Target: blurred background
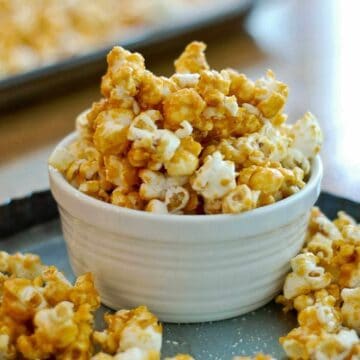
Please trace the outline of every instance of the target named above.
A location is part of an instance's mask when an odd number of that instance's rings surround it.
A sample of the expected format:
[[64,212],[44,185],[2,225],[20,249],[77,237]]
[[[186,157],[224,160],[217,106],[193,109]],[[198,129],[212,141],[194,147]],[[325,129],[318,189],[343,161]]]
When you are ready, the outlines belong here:
[[120,44],[144,53],[148,68],[157,74],[170,75],[173,71],[173,61],[189,40],[203,40],[208,44],[207,57],[212,68],[219,69],[232,67],[255,79],[263,75],[267,68],[273,69],[279,79],[289,84],[290,94],[287,109],[290,121],[294,121],[309,109],[319,118],[326,139],[322,151],[324,166],[323,189],[360,202],[360,128],[357,109],[360,104],[358,97],[360,46],[357,36],[360,32],[359,17],[360,1],[322,0],[147,0],[140,1],[84,0],[0,0],[0,204],[11,198],[23,196],[31,192],[48,188],[47,171],[47,159],[53,147],[60,139],[73,130],[75,117],[100,97],[99,89],[100,77],[105,70],[105,55],[111,45]]

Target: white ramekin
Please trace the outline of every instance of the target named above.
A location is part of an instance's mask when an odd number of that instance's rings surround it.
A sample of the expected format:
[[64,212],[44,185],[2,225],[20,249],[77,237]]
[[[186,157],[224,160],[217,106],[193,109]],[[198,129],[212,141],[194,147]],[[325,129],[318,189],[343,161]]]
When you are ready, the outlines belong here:
[[[118,207],[87,196],[71,186],[57,170],[49,166],[49,174],[52,193],[59,207],[63,232],[73,270],[77,275],[90,271],[95,275],[96,284],[104,304],[115,309],[146,304],[162,321],[175,322],[190,322],[211,321],[233,317],[258,308],[273,298],[281,288],[285,274],[289,269],[289,260],[302,248],[309,211],[319,195],[322,172],[321,158],[316,157],[313,162],[310,180],[300,192],[277,203],[237,215],[159,215]],[[76,135],[72,134],[59,143],[57,147],[64,147],[74,140]]]

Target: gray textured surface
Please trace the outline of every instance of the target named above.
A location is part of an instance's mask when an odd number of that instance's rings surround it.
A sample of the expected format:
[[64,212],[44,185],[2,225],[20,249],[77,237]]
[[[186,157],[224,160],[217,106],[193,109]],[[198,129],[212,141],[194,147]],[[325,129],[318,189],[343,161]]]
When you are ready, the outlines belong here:
[[[218,322],[186,325],[164,324],[163,356],[169,356],[178,353],[190,353],[198,360],[230,359],[235,355],[249,355],[261,351],[268,353],[278,358],[283,358],[283,353],[278,343],[278,338],[290,330],[295,324],[294,316],[287,316],[283,315],[279,306],[272,303],[258,310],[236,318]],[[0,242],[1,249],[10,252],[32,252],[40,255],[45,263],[55,265],[65,273],[68,278],[73,279],[74,277],[69,264],[65,246],[58,221],[57,220],[30,229]],[[97,327],[102,328],[102,315],[106,308],[102,307],[97,316]]]

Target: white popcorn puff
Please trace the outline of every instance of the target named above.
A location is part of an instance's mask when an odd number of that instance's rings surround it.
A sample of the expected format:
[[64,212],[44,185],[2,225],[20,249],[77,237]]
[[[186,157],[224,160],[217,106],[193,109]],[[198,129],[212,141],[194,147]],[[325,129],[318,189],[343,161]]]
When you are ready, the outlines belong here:
[[224,99],[223,103],[226,110],[228,114],[232,116],[236,116],[239,109],[239,108],[236,97],[234,95],[232,96],[225,96]]
[[250,189],[247,185],[243,184],[242,185],[238,185],[235,189],[231,191],[223,198],[222,203],[222,207],[223,213],[227,213],[234,214],[249,210],[255,208],[261,191],[254,191]]
[[71,163],[75,161],[76,159],[74,155],[69,152],[66,148],[58,147],[52,152],[50,156],[48,161],[51,166],[62,172],[67,170]]
[[200,75],[196,73],[177,73],[173,75],[172,74],[171,79],[181,88],[188,88],[192,87],[192,88],[196,87],[197,84],[199,80]]
[[145,209],[146,211],[158,214],[168,214],[168,209],[166,203],[157,199],[153,199],[151,200],[150,200]]
[[154,358],[154,352],[135,347],[128,349],[124,352],[119,353],[112,357],[113,360],[153,360]]
[[298,255],[291,260],[291,265],[293,272],[287,275],[284,286],[284,295],[286,299],[292,299],[298,295],[305,294],[313,290],[318,290],[326,287],[331,281],[331,275],[325,272],[324,268],[317,266],[318,257],[311,253],[305,253]]
[[334,223],[328,219],[325,215],[321,213],[319,216],[313,218],[312,220],[319,228],[319,229],[324,235],[332,240],[337,240],[342,238],[342,236],[340,232]]
[[269,121],[264,119],[264,124],[260,130],[258,134],[254,134],[249,136],[250,139],[254,139],[257,144],[258,148],[263,152],[270,161],[282,161],[286,156],[289,150],[290,140],[291,139],[284,135]]
[[243,103],[242,106],[244,108],[251,114],[252,114],[260,118],[262,117],[262,115],[259,109],[255,106],[251,104],[247,103]]
[[306,249],[310,252],[317,256],[320,259],[322,259],[326,261],[326,262],[330,262],[333,256],[332,240],[329,238],[320,233],[316,233],[311,239],[307,245]]
[[165,203],[170,213],[176,213],[183,209],[187,204],[190,198],[189,193],[186,189],[180,186],[174,186],[169,188],[166,192],[165,197]]
[[180,123],[180,126],[182,127],[175,131],[175,135],[179,138],[181,139],[191,135],[193,131],[193,127],[192,126],[188,121],[185,120]]
[[358,288],[352,289],[346,288],[342,290],[341,295],[344,302],[341,308],[341,312],[343,317],[344,325],[354,329],[360,334],[360,287],[356,287]]
[[87,116],[90,110],[88,109],[79,114],[76,118],[75,123],[75,128],[81,137],[87,138],[91,137],[91,135],[89,131],[89,122]]
[[309,112],[307,112],[303,117],[298,120],[291,129],[291,134],[294,139],[292,147],[301,151],[304,156],[308,158],[313,158],[320,150],[323,140],[322,133],[318,122],[314,115]]
[[173,186],[181,186],[185,184],[187,180],[187,177],[167,177],[163,174],[161,172],[144,169],[139,172],[139,176],[143,182],[140,187],[139,193],[142,198],[146,200],[156,199],[163,200],[165,199],[166,190]]
[[311,166],[309,161],[301,151],[297,149],[293,148],[289,148],[284,158],[281,159],[281,162],[284,167],[292,169],[293,168],[297,166],[301,168],[304,172],[305,176],[306,175],[310,173]]
[[161,129],[156,131],[154,140],[156,149],[155,152],[156,152],[155,159],[156,160],[162,163],[170,160],[173,156],[180,144],[180,141],[178,137],[170,131],[165,129]]
[[[54,308],[41,310],[34,316],[34,323],[37,329],[36,331],[41,333],[45,340],[52,342],[56,341],[59,348],[65,347],[74,341],[78,334],[78,328],[74,321],[74,304],[68,301],[64,301],[57,304]],[[60,335],[65,331],[66,333],[66,338]]]
[[342,233],[345,239],[350,242],[357,245],[360,245],[360,225],[345,225],[342,229]]
[[154,135],[157,129],[156,121],[160,120],[162,117],[159,111],[153,110],[149,110],[143,112],[136,116],[129,127],[127,136],[128,140],[135,141],[140,145],[147,145],[152,143]]
[[319,326],[327,332],[332,333],[337,331],[341,325],[341,317],[339,311],[332,306],[323,304],[320,301],[315,304],[307,307],[301,311],[298,319],[300,324],[302,327],[315,328]]
[[[351,351],[353,346],[354,345],[359,342],[359,338],[354,330],[346,329],[342,329],[336,334],[326,334],[317,345],[315,350],[311,358],[318,360],[345,360]],[[351,358],[351,360],[357,360],[357,358]]]
[[192,184],[193,189],[201,194],[204,198],[209,199],[221,198],[236,187],[235,175],[235,166],[233,162],[223,160],[220,152],[217,151],[207,157],[203,165],[196,171],[194,180]]
[[138,348],[144,350],[153,350],[160,351],[162,342],[162,333],[151,323],[146,326],[146,319],[147,321],[146,313],[144,318],[145,322],[143,325],[141,316],[127,323],[126,324],[120,335],[118,352],[122,352],[132,348]]

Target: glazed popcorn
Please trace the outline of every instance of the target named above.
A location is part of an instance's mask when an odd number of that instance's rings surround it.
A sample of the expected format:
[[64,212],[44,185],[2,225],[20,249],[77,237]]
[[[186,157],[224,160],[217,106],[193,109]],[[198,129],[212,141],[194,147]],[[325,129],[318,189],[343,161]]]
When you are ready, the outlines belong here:
[[30,254],[18,254],[11,255],[5,252],[0,252],[0,269],[1,273],[0,290],[0,359],[15,359],[21,357],[27,359],[46,359],[53,356],[59,359],[88,359],[93,350],[91,338],[93,330],[93,313],[100,305],[100,300],[91,274],[86,274],[79,277],[73,286],[55,267],[43,265],[38,256]]
[[219,71],[210,69],[205,56],[206,45],[200,42],[191,42],[175,62],[175,74],[169,77],[157,76],[146,69],[144,57],[137,53],[132,53],[118,46],[114,47],[107,56],[108,68],[101,82],[102,99],[94,103],[90,109],[80,114],[76,121],[77,139],[69,147],[56,150],[49,159],[49,163],[64,174],[68,182],[85,194],[118,206],[161,214],[235,214],[271,204],[301,191],[310,176],[311,161],[320,150],[322,139],[321,131],[316,119],[311,113],[307,113],[292,125],[287,125],[284,110],[288,94],[288,86],[277,80],[271,70],[255,82],[235,70],[227,69]]
[[286,278],[282,295],[278,296],[276,301],[284,305],[284,311],[295,309],[298,314],[299,327],[294,329],[288,334],[280,338],[280,342],[289,359],[346,359],[355,360],[360,358],[360,340],[358,336],[360,332],[360,225],[351,217],[343,212],[339,212],[337,219],[331,221],[317,208],[312,208],[306,241],[302,252],[291,260],[291,271]]
[[162,328],[157,319],[144,305],[133,310],[121,310],[113,314],[109,314],[105,315],[105,322],[109,325],[107,329],[101,332],[94,332],[93,337],[95,343],[99,344],[104,352],[111,354],[122,353],[134,349],[145,358],[159,358],[162,341]]

